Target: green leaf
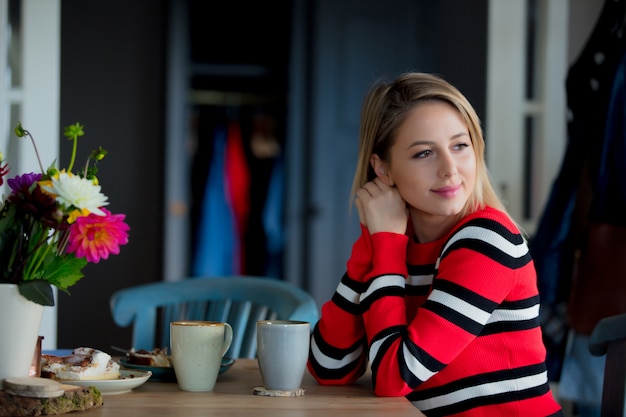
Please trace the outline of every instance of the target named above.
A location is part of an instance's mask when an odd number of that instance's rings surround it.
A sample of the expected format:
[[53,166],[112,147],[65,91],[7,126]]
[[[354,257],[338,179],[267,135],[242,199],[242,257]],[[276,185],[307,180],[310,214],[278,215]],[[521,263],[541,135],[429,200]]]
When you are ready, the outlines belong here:
[[33,281],[20,282],[18,286],[20,293],[27,299],[41,305],[48,306],[54,306],[54,294],[51,285],[47,281],[41,280],[31,280]]
[[65,256],[55,256],[50,263],[46,265],[46,280],[57,287],[61,290],[65,291],[81,279],[84,275],[81,270],[86,266],[87,262],[85,258],[76,258],[72,253]]

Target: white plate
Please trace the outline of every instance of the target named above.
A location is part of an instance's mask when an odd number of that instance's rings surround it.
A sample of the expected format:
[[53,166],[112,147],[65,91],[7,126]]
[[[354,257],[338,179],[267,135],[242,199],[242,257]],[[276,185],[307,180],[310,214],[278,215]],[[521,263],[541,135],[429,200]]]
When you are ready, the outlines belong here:
[[120,378],[116,380],[84,380],[60,381],[62,383],[89,387],[91,386],[95,387],[104,395],[110,395],[126,393],[143,384],[149,379],[152,374],[150,371],[128,370],[120,370]]

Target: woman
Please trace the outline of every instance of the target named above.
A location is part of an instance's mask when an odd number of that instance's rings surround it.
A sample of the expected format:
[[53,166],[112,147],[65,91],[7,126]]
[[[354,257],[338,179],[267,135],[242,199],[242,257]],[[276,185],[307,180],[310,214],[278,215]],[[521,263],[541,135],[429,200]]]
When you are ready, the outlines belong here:
[[538,320],[539,302],[534,266],[526,242],[513,220],[506,213],[491,184],[484,156],[484,142],[478,117],[467,99],[445,80],[429,74],[406,73],[389,83],[379,83],[368,92],[362,112],[359,158],[352,191],[363,232],[354,245],[347,269],[332,299],[322,307],[322,315],[313,332],[308,369],[319,383],[327,385],[350,384],[363,374],[369,360],[375,394],[381,396],[405,396],[427,416],[563,416],[560,405],[553,398],[547,379],[544,348]]

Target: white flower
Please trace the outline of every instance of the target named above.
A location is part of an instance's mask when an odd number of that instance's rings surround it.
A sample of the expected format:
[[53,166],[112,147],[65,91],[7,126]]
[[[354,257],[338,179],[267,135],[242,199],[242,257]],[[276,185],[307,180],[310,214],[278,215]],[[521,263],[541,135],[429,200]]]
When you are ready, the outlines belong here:
[[79,209],[85,209],[92,213],[102,216],[106,214],[99,208],[109,204],[105,195],[101,193],[101,186],[95,184],[91,181],[72,174],[64,173],[60,173],[57,178],[52,178],[52,186],[41,186],[44,190],[55,195],[58,202],[67,208],[73,206]]

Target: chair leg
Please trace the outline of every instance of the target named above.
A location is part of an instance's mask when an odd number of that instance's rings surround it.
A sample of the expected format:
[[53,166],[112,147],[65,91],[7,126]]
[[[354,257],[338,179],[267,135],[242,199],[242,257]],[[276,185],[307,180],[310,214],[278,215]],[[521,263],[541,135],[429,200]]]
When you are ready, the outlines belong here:
[[624,398],[626,386],[626,340],[609,342],[607,350],[602,400],[601,417],[623,417],[624,409]]

